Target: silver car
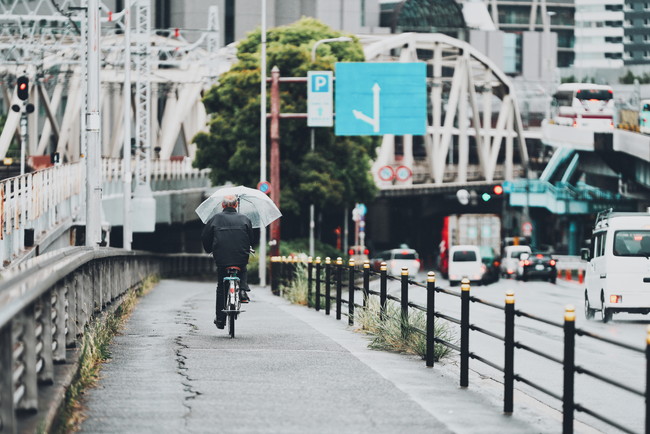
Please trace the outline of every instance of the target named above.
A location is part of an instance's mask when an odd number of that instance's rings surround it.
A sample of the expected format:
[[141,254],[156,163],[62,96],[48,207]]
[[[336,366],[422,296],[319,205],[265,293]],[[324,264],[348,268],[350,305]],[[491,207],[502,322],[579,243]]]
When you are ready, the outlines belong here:
[[414,249],[404,248],[400,248],[398,249],[393,249],[380,252],[374,256],[371,262],[374,270],[379,271],[379,269],[381,262],[386,262],[387,266],[387,274],[395,276],[401,275],[402,267],[407,267],[409,276],[415,276],[420,270],[421,264],[418,253]]

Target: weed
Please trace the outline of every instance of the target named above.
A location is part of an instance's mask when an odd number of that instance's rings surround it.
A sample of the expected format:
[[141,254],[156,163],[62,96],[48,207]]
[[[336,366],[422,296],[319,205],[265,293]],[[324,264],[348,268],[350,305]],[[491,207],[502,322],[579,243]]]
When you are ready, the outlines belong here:
[[[395,303],[389,301],[386,306],[382,320],[379,315],[381,310],[378,298],[369,298],[368,307],[355,310],[355,321],[361,325],[361,331],[373,336],[369,348],[420,355],[423,359],[426,355],[426,337],[423,333],[426,328],[426,314],[419,310],[410,309],[408,315],[408,320],[403,320],[400,307]],[[436,319],[434,327],[436,337],[447,342],[453,343],[456,339],[447,325],[440,323]],[[449,347],[436,343],[434,347],[434,360],[440,360],[449,354]]]

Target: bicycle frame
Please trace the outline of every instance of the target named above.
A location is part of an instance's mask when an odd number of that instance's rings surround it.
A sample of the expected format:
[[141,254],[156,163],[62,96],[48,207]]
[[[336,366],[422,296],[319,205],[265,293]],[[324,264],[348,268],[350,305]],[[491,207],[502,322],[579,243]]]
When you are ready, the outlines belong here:
[[240,280],[237,274],[237,270],[229,269],[228,274],[224,279],[224,282],[227,283],[227,293],[225,297],[225,304],[223,312],[227,314],[229,325],[229,333],[231,338],[235,338],[235,320],[237,319],[238,313],[243,312],[240,310],[241,304],[239,296],[239,282]]

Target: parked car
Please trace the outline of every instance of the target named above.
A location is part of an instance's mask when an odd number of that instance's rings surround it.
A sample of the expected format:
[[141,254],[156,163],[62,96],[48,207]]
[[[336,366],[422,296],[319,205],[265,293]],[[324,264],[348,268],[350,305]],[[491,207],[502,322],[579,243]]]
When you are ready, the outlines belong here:
[[495,282],[499,280],[500,268],[500,259],[492,247],[488,246],[480,246],[481,259],[486,268],[483,280],[484,283]]
[[557,277],[556,260],[547,254],[539,253],[532,254],[524,253],[521,254],[516,276],[517,280],[527,281],[532,278],[540,278],[554,284]]
[[386,262],[387,266],[387,274],[390,275],[397,276],[401,275],[401,271],[402,267],[407,267],[409,272],[409,276],[413,276],[419,272],[421,265],[418,252],[413,249],[405,248],[400,248],[383,251],[376,254],[371,260],[371,266],[375,271],[379,271],[382,262]]
[[505,247],[501,261],[501,273],[502,277],[514,277],[516,273],[519,263],[521,253],[526,253],[531,254],[532,252],[531,247],[527,245],[513,245]]
[[450,247],[449,257],[448,274],[451,287],[452,286],[458,285],[462,279],[467,278],[473,283],[478,283],[482,282],[485,274],[486,268],[482,261],[479,247],[470,245],[460,245]]

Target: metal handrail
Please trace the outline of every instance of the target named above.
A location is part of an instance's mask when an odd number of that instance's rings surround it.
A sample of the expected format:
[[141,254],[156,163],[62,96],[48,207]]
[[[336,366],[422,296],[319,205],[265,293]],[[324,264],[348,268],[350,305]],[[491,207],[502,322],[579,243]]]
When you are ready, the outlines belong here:
[[71,247],[30,259],[4,274],[5,279],[0,282],[0,433],[14,433],[20,430],[22,411],[33,412],[48,405],[39,405],[39,400],[48,395],[47,388],[57,380],[53,363],[80,356],[78,352],[68,352],[65,348],[78,344],[88,324],[103,310],[110,306],[126,292],[139,284],[149,275],[170,276],[214,271],[214,264],[210,256],[185,254],[170,255],[131,251],[109,248]]

